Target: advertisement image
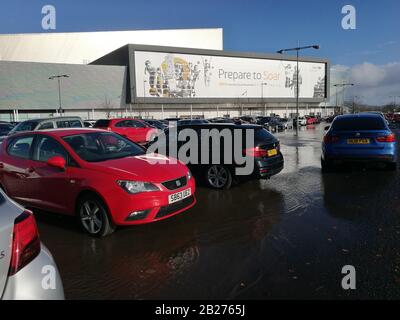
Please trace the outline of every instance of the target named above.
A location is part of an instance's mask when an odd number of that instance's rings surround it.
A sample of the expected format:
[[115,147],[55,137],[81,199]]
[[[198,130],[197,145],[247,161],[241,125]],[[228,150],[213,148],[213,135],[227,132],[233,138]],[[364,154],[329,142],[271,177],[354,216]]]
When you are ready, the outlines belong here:
[[[313,62],[299,62],[299,68],[298,73],[296,61],[264,59],[231,57],[173,53],[136,51],[134,55],[135,63],[136,89],[137,97],[172,98],[226,98],[237,99],[256,98],[260,99],[273,98],[296,98],[297,83],[299,83],[299,98],[326,98],[326,64]],[[297,82],[297,74],[299,78]]]

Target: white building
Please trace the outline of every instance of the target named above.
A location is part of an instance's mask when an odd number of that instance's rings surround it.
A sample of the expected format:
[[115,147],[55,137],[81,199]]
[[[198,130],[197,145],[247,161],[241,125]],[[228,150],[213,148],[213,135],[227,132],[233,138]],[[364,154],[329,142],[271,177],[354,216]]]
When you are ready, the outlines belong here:
[[208,29],[191,29],[157,30],[121,31],[57,33],[8,34],[0,35],[0,60],[9,61],[39,62],[50,63],[81,64],[87,64],[127,44],[137,44],[163,46],[168,46],[204,49],[223,50],[223,28],[210,28]]
[[[68,115],[78,115],[85,119],[132,115],[154,118],[169,117],[196,117],[235,116],[247,114],[292,116],[295,112],[295,57],[274,54],[240,53],[223,51],[223,30],[219,28],[206,29],[154,30],[68,33],[18,34],[0,35],[0,120],[23,120],[36,117],[46,117],[57,114],[59,110]],[[300,86],[300,115],[311,114],[327,115],[335,112],[334,108],[325,107],[329,95],[330,67],[328,59],[301,58],[300,65],[303,82]],[[69,76],[61,80],[61,97],[59,97],[58,83],[48,77],[65,74]],[[168,63],[170,71],[163,70],[166,56],[174,56],[175,62]],[[247,77],[238,81],[232,78],[236,74]],[[225,69],[224,80],[219,77],[220,69]],[[154,66],[144,68],[148,58]],[[184,74],[181,78],[177,75],[178,69]],[[142,52],[141,63],[139,59],[138,52]],[[264,78],[255,78],[257,74]]]

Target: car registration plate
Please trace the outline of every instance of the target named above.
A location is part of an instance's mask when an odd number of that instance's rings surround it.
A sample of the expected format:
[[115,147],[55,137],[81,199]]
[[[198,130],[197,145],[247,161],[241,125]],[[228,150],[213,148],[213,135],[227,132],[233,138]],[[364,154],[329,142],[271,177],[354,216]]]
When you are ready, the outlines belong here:
[[191,196],[191,190],[190,188],[170,195],[169,196],[169,204],[171,204],[182,200]]
[[277,149],[270,149],[272,150],[268,150],[268,155],[269,157],[277,155]]
[[347,142],[347,144],[368,144],[370,143],[370,139],[348,139]]

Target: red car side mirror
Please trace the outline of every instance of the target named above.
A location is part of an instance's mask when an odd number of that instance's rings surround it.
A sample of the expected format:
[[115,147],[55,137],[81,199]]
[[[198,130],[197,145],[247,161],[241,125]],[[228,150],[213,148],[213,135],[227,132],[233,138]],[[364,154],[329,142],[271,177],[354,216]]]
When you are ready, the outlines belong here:
[[59,168],[57,169],[65,170],[66,168],[66,161],[63,157],[59,156],[55,156],[48,159],[47,164],[52,167]]

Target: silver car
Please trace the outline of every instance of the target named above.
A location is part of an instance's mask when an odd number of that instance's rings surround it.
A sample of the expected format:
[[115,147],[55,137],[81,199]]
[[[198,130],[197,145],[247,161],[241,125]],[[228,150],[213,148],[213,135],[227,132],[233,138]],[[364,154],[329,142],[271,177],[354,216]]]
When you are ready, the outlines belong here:
[[4,193],[0,191],[0,300],[60,300],[64,299],[64,294],[63,287],[59,273],[54,261],[48,250],[40,241],[35,220],[31,212],[24,209],[9,199]]

